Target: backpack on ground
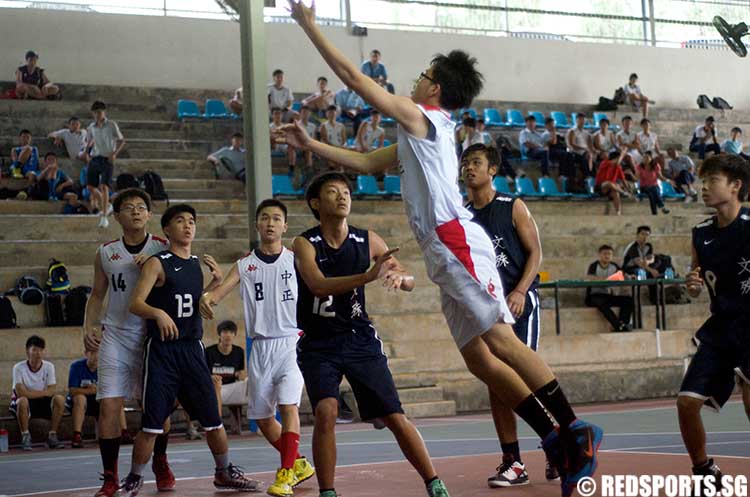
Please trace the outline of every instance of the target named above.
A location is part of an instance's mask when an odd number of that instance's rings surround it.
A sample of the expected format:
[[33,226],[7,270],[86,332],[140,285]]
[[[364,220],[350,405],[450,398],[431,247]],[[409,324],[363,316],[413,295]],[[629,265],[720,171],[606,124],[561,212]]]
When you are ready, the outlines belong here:
[[65,324],[69,326],[78,326],[83,325],[84,322],[85,310],[89,292],[91,291],[91,287],[79,286],[70,290],[64,301],[65,307]]
[[687,304],[691,303],[686,287],[682,285],[674,285],[664,288],[664,298],[666,304]]
[[734,108],[726,101],[726,100],[721,97],[718,97],[718,96],[713,99],[711,103],[714,108],[724,110],[730,110]]
[[40,305],[44,300],[44,293],[36,279],[30,276],[22,276],[17,280],[14,292],[21,302],[27,305]]
[[48,291],[54,294],[67,292],[71,288],[66,266],[61,262],[51,258],[48,270],[48,278],[46,284]]
[[17,318],[14,310],[11,303],[10,299],[4,296],[0,296],[0,329],[9,328],[17,328]]
[[599,102],[596,107],[596,110],[601,111],[617,111],[617,104],[615,100],[600,96],[599,98]]
[[150,170],[144,173],[140,180],[144,190],[151,196],[152,200],[158,201],[161,200],[168,200],[168,196],[163,185],[162,178],[156,173]]
[[134,175],[127,173],[122,173],[117,176],[115,187],[115,190],[119,192],[120,191],[129,188],[139,188],[139,183],[137,179]]
[[698,107],[702,109],[706,109],[712,107],[712,102],[707,95],[703,94],[702,94],[697,97],[697,103]]
[[45,304],[46,318],[46,325],[49,327],[58,327],[65,326],[65,318],[63,310],[63,296],[59,294],[51,294],[47,296]]
[[616,105],[621,105],[626,103],[626,95],[625,90],[621,87],[620,87],[615,90],[614,94],[613,99]]

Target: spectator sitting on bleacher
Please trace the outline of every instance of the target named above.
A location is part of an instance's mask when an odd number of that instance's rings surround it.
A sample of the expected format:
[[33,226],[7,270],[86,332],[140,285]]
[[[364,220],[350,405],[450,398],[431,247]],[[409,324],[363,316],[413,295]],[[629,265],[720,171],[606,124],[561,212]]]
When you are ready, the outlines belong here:
[[622,128],[616,135],[618,149],[623,147],[633,160],[635,164],[640,164],[642,160],[642,156],[640,152],[640,145],[637,133],[631,129],[632,125],[632,118],[627,115],[623,117],[621,122]]
[[628,275],[635,278],[639,269],[646,269],[653,260],[654,256],[653,246],[648,242],[651,232],[651,228],[645,224],[637,227],[636,236],[636,240],[627,245],[623,253],[623,271]]
[[586,115],[583,113],[576,114],[575,126],[568,131],[566,137],[567,151],[575,155],[572,156],[574,164],[579,166],[583,171],[585,176],[594,176],[592,145],[590,133],[584,129]]
[[[615,332],[632,331],[630,321],[633,310],[633,299],[629,296],[614,295],[611,288],[601,287],[588,287],[586,290],[585,305],[589,307],[596,307],[610,324]],[[605,281],[620,270],[616,263],[612,262],[614,250],[610,245],[602,245],[599,249],[599,259],[589,265],[586,276],[586,280],[593,281]],[[612,311],[612,307],[620,307],[619,317]]]
[[381,86],[385,88],[389,93],[394,94],[394,87],[388,80],[387,72],[385,66],[380,62],[381,54],[379,50],[373,49],[370,54],[370,59],[363,62],[361,66],[361,72],[376,81]]
[[59,87],[50,82],[46,75],[45,70],[37,66],[38,58],[38,54],[31,50],[26,52],[25,60],[26,64],[17,68],[16,73],[16,86],[15,90],[17,98],[22,99],[44,99],[57,96],[59,92]]
[[592,136],[592,144],[594,152],[598,157],[601,152],[606,153],[608,157],[610,153],[618,150],[616,143],[615,135],[613,131],[609,129],[610,122],[607,118],[603,118],[598,122],[599,128]]
[[353,129],[353,133],[356,137],[361,122],[369,117],[370,113],[370,109],[365,109],[366,105],[364,101],[361,97],[348,87],[344,87],[335,93],[335,104],[340,115],[343,120],[352,123]]
[[662,169],[658,162],[654,159],[651,152],[648,151],[643,154],[643,159],[642,164],[636,166],[639,182],[640,191],[648,197],[652,215],[657,215],[657,208],[661,209],[664,214],[668,214],[670,211],[665,205],[661,196],[660,189],[658,181],[669,181],[662,175]]
[[649,119],[643,118],[640,123],[642,130],[637,136],[641,154],[645,154],[645,152],[651,152],[654,157],[661,154],[661,153],[657,134],[651,131],[651,123]]
[[462,152],[472,145],[479,143],[483,143],[483,137],[478,133],[476,128],[477,120],[473,118],[469,117],[464,119],[462,123],[463,125],[462,129],[464,138],[463,142],[461,144],[461,148]]
[[19,147],[14,147],[11,151],[11,160],[10,169],[11,177],[16,178],[26,178],[28,187],[32,187],[39,172],[39,153],[37,147],[32,144],[32,136],[30,131],[26,129],[22,129],[19,134]]
[[83,448],[82,433],[83,424],[85,416],[93,416],[98,422],[99,414],[99,404],[96,398],[98,377],[98,351],[85,351],[85,357],[74,362],[70,366],[68,378],[68,393],[65,403],[66,408],[72,415],[73,431],[72,448]]
[[373,108],[371,113],[371,117],[369,121],[363,122],[358,132],[356,140],[355,147],[360,152],[365,153],[384,147],[385,133],[384,129],[380,127],[381,117],[380,112]]
[[243,107],[243,98],[242,94],[243,90],[240,86],[235,92],[228,104],[230,108],[235,114],[242,115]]
[[246,151],[243,145],[243,137],[242,133],[237,132],[232,135],[230,145],[224,147],[209,155],[207,159],[215,168],[215,174],[217,178],[226,177],[228,173],[233,178],[245,182],[245,161]]
[[466,131],[463,124],[464,120],[471,117],[471,113],[468,111],[464,111],[461,116],[459,124],[455,128],[454,132],[456,147],[457,145],[457,155],[460,156],[462,152],[462,145],[466,137]]
[[68,205],[74,208],[79,205],[78,198],[79,193],[72,179],[59,167],[56,154],[53,152],[49,152],[45,155],[44,162],[44,167],[37,177],[36,183],[31,189],[31,198],[34,200],[47,200],[51,201],[62,200],[66,201]]
[[481,143],[487,146],[493,146],[493,140],[492,136],[486,129],[485,120],[484,122],[484,117],[480,115],[476,121],[476,126],[475,131],[480,135],[481,139]]
[[609,198],[613,205],[615,210],[615,215],[621,215],[621,196],[630,197],[630,192],[621,164],[626,154],[623,152],[610,152],[608,155],[601,151],[600,156],[601,162],[598,167],[597,173],[595,179],[595,192],[600,194],[601,196]]
[[18,363],[13,367],[12,378],[13,387],[11,399],[10,410],[17,419],[21,433],[23,450],[28,451],[32,450],[32,442],[29,430],[29,419],[44,419],[51,420],[50,430],[48,434],[47,445],[51,448],[63,448],[63,444],[58,440],[57,431],[64,413],[64,396],[55,393],[56,387],[55,367],[52,363],[44,360],[46,344],[44,339],[36,335],[32,335],[27,339],[25,348],[27,359]]
[[692,136],[689,147],[690,152],[698,153],[699,159],[704,160],[707,152],[713,152],[715,155],[721,153],[721,148],[717,139],[717,133],[713,116],[708,116],[705,120],[704,124],[696,127]]
[[270,131],[270,142],[271,152],[276,154],[286,156],[288,167],[288,173],[290,177],[294,176],[294,172],[296,163],[296,150],[292,147],[290,147],[284,142],[277,141],[280,135],[273,133],[281,129],[284,124],[282,120],[283,114],[283,109],[276,107],[271,110],[272,121],[269,125]]
[[546,117],[544,124],[545,130],[542,134],[543,143],[549,151],[550,161],[559,163],[560,170],[560,175],[567,175],[563,174],[572,162],[572,154],[569,153],[565,144],[565,138],[557,133],[554,119],[550,117]]
[[302,105],[308,107],[316,116],[321,118],[324,117],[327,108],[334,104],[335,98],[333,91],[327,88],[328,81],[326,77],[320,76],[317,81],[318,90],[303,100]]
[[[295,189],[302,188],[306,183],[308,179],[314,177],[314,172],[313,153],[309,150],[302,150],[305,162],[305,170],[303,171],[295,167],[295,173],[293,181],[293,185]],[[300,122],[307,132],[309,136],[313,137],[316,136],[317,126],[315,123],[309,121],[311,113],[311,109],[307,106],[303,105],[300,110],[299,115]]]
[[283,111],[282,122],[290,122],[295,116],[295,112],[291,109],[294,101],[294,96],[290,89],[284,85],[284,73],[281,69],[277,69],[271,74],[275,83],[268,85],[268,95],[269,113],[273,108],[278,108]]
[[525,119],[526,127],[519,133],[519,143],[522,150],[527,157],[540,162],[542,177],[549,177],[549,169],[550,153],[544,141],[543,134],[538,131],[536,127],[536,118],[532,115],[528,115]]
[[87,134],[86,130],[81,129],[81,123],[78,117],[74,116],[68,120],[68,127],[49,133],[47,137],[53,140],[54,145],[59,146],[64,145],[68,154],[69,158],[73,159],[74,163],[81,161],[81,151],[85,146]]
[[750,156],[749,156],[743,152],[744,145],[742,141],[742,129],[738,127],[733,127],[730,132],[730,139],[724,140],[721,145],[721,151],[728,154],[737,155],[741,156],[744,160],[750,160]]
[[[319,128],[319,131],[321,142],[336,147],[345,148],[347,139],[345,126],[336,120],[337,110],[337,106],[330,106],[327,110],[326,114],[327,120],[322,123]],[[338,165],[328,160],[329,167],[336,169]]]
[[647,118],[649,101],[648,97],[643,94],[640,88],[637,84],[638,76],[633,72],[629,77],[629,82],[623,87],[627,100],[632,106],[636,110],[640,109],[642,113],[643,119]]
[[695,179],[695,166],[691,158],[685,155],[681,155],[676,149],[669,147],[666,152],[670,158],[667,169],[669,175],[674,182],[677,189],[686,195],[685,204],[697,198],[697,193],[694,187]]
[[237,334],[237,324],[230,320],[219,322],[217,329],[217,333],[219,337],[218,343],[205,349],[206,360],[210,369],[216,390],[220,408],[224,405],[247,405],[247,375],[245,365],[245,354],[242,348],[232,343]]

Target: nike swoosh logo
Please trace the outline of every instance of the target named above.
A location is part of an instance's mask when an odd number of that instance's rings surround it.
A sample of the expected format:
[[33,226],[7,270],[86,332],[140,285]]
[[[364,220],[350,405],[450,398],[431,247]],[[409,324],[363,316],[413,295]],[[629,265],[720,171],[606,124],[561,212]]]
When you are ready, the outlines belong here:
[[589,458],[593,458],[594,454],[591,437],[588,437],[588,447],[584,450],[584,454]]
[[547,392],[547,395],[552,395],[558,391],[560,387],[559,383],[555,388],[550,391]]
[[175,268],[175,272],[179,272],[182,268],[182,267],[178,268]]
[[704,241],[704,245],[708,245],[712,243],[714,241],[713,239],[709,241]]

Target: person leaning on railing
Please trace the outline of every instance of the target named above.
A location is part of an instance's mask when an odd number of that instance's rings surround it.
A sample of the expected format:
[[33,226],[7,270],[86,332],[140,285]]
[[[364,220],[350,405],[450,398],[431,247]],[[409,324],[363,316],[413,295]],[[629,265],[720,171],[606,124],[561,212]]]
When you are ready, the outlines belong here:
[[[615,332],[632,331],[630,321],[633,310],[633,300],[631,296],[612,295],[612,288],[600,287],[587,287],[586,292],[585,304],[589,307],[596,307],[610,324]],[[611,246],[605,244],[599,247],[598,260],[589,265],[585,279],[589,281],[605,281],[619,271],[620,267],[612,261],[614,250]],[[620,307],[619,316],[612,311],[612,307]]]

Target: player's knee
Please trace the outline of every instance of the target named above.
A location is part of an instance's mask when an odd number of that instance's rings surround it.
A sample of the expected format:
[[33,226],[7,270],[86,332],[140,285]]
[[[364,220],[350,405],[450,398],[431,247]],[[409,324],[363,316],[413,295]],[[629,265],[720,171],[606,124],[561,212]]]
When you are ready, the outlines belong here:
[[686,413],[691,413],[700,411],[703,405],[703,400],[688,396],[680,395],[677,399],[677,408],[679,412]]
[[338,401],[334,398],[327,398],[319,401],[315,409],[315,426],[328,427],[335,426],[338,413]]
[[74,407],[81,407],[85,408],[87,403],[87,399],[85,395],[79,394],[73,396],[73,403]]
[[255,420],[258,426],[263,432],[267,431],[272,428],[275,420],[275,417],[271,417],[267,418]]
[[381,417],[380,419],[390,431],[398,431],[406,425],[411,423],[410,422],[405,415],[398,413],[394,413],[386,416]]
[[55,395],[54,395],[52,400],[53,406],[53,407],[57,408],[61,408],[60,409],[64,407],[64,397],[61,395],[57,394]]
[[24,397],[21,397],[17,399],[16,404],[19,410],[23,409],[24,410],[28,410],[29,403],[28,398]]

